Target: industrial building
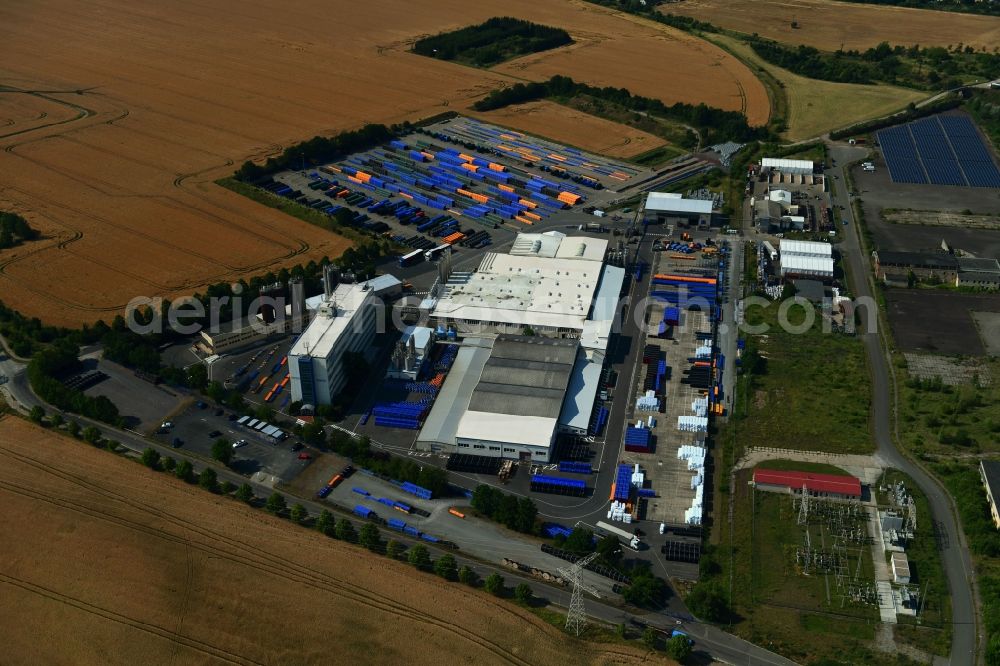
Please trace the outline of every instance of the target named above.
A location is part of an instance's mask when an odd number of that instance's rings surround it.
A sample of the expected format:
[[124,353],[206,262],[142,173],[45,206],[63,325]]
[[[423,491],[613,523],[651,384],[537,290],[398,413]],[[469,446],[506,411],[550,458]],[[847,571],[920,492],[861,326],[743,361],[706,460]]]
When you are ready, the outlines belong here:
[[599,387],[603,358],[591,359],[579,340],[501,334],[494,337],[468,337],[463,340],[452,367],[416,441],[417,449],[547,462],[551,459],[556,436],[560,433],[586,434]]
[[324,297],[309,325],[293,345],[288,356],[288,364],[291,381],[292,400],[312,405],[329,404],[346,382],[347,378],[343,360],[346,353],[369,353],[380,322],[384,322],[385,304],[370,283],[343,284],[335,285],[333,276],[329,272],[324,275]]
[[770,470],[756,467],[753,474],[753,485],[757,490],[795,494],[801,494],[804,489],[813,497],[844,499],[861,499],[861,484],[859,479],[853,476],[824,474],[784,470]]
[[800,175],[809,175],[814,173],[814,163],[809,160],[803,160],[776,158],[765,158],[761,159],[761,170],[764,172],[776,171],[784,173]]
[[834,262],[832,254],[832,247],[830,243],[790,240],[784,240],[779,244],[780,262],[780,274],[784,277],[802,277],[823,280],[833,279],[834,269]]
[[266,302],[259,308],[257,313],[220,325],[217,330],[211,329],[200,331],[197,347],[208,355],[221,355],[260,343],[268,339],[282,336],[301,330],[308,322],[311,314],[307,306],[303,283],[299,280],[293,280],[288,285],[292,301],[284,307],[284,316],[274,308],[281,305],[280,300],[283,296],[283,289],[272,289],[268,296],[276,302]]
[[910,570],[906,554],[902,552],[892,552],[890,559],[893,576],[893,583],[906,585],[910,583]]
[[709,227],[712,221],[713,204],[711,200],[690,199],[684,198],[681,194],[673,193],[651,192],[647,194],[643,215],[644,224],[670,224],[681,227]]
[[980,474],[986,493],[992,519],[996,528],[1000,530],[1000,512],[998,509],[996,498],[1000,493],[1000,462],[995,461],[981,460],[980,465]]
[[753,223],[760,231],[774,233],[792,230],[804,230],[807,222],[807,206],[793,203],[793,196],[790,191],[782,189],[768,189],[765,196],[751,198],[751,209],[753,217]]
[[958,261],[958,273],[955,286],[966,286],[984,289],[995,290],[1000,289],[1000,263],[997,259],[960,257]]
[[902,252],[877,250],[872,252],[876,279],[892,284],[906,285],[911,273],[917,280],[929,280],[944,283],[957,283],[959,268],[958,260],[949,252]]
[[386,376],[390,378],[416,380],[426,365],[434,338],[434,330],[428,327],[408,326],[393,350]]
[[519,234],[509,254],[486,253],[475,271],[463,272],[442,268],[438,280],[420,306],[432,326],[455,329],[460,335],[529,334],[552,337],[580,337],[588,320],[597,320],[591,312],[599,312],[601,318],[611,318],[617,306],[624,277],[623,268],[603,265],[608,240],[587,237],[568,237],[558,232],[547,232],[542,234]]

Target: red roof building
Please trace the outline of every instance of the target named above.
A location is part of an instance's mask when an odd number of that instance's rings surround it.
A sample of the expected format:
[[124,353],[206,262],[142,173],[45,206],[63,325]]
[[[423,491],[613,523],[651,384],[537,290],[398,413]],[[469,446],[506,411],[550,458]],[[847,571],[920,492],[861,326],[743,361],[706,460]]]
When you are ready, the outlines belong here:
[[789,489],[794,492],[800,492],[803,486],[813,494],[821,496],[836,495],[853,498],[861,498],[861,484],[859,479],[852,476],[815,473],[784,470],[771,470],[758,468],[754,470],[753,479],[755,485],[775,486]]

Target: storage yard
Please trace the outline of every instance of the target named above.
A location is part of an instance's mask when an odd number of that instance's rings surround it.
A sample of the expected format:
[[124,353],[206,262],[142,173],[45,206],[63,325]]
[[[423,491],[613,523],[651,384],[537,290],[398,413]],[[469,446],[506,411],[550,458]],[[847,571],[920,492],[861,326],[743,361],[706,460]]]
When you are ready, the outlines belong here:
[[[944,12],[880,5],[839,2],[835,0],[797,0],[793,3],[776,0],[686,0],[685,2],[664,4],[660,10],[664,13],[684,15],[748,34],[757,33],[764,37],[793,45],[805,44],[825,51],[848,50],[863,50],[874,47],[884,40],[892,44],[948,47],[961,43],[978,50],[982,47],[992,48],[1000,42],[1000,17],[952,12]],[[799,27],[791,26],[794,20]]]
[[[473,5],[446,0],[416,14],[391,3],[367,6],[363,12],[341,12],[331,26],[317,20],[314,12],[290,10],[275,22],[272,6],[224,3],[196,8],[160,5],[139,10],[112,2],[47,4],[11,8],[4,19],[11,32],[4,45],[11,68],[7,79],[23,91],[68,91],[4,94],[6,113],[0,114],[0,142],[0,167],[7,176],[0,202],[3,208],[24,214],[45,239],[9,254],[0,277],[5,304],[52,324],[78,324],[111,319],[136,295],[160,295],[172,299],[200,290],[204,285],[341,253],[348,245],[343,239],[213,185],[247,159],[262,160],[307,137],[331,134],[369,122],[391,123],[466,108],[489,91],[512,82],[508,75],[420,57],[407,51],[413,38],[508,14],[569,30],[580,47],[559,61],[560,73],[585,82],[623,84],[618,75],[632,71],[636,91],[672,102],[707,103],[730,109],[746,108],[752,123],[762,122],[768,115],[767,95],[750,70],[724,52],[664,26],[656,26],[595,6],[490,1]],[[593,141],[593,127],[567,117],[563,140]],[[676,63],[677,67],[635,69],[634,58],[617,55],[624,45],[653,61]],[[93,43],[98,37],[117,48],[105,50]],[[43,122],[26,120],[47,112]]]
[[[627,412],[629,424],[625,434],[623,462],[640,466],[645,472],[650,496],[635,502],[632,513],[642,519],[675,525],[701,525],[707,451],[706,444],[709,414],[724,414],[727,398],[721,390],[726,360],[716,349],[715,324],[719,319],[719,297],[726,279],[722,264],[729,251],[725,246],[721,254],[675,255],[665,251],[654,255],[646,323],[646,336]],[[624,501],[629,495],[616,486],[617,499]]]

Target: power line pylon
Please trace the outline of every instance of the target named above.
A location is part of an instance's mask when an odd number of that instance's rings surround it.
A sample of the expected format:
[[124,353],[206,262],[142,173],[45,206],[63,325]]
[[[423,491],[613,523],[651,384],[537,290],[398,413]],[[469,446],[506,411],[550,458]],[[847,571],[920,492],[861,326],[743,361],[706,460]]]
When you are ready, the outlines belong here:
[[571,600],[565,625],[567,632],[579,636],[586,625],[586,615],[583,597],[584,591],[600,599],[600,594],[593,588],[582,582],[581,577],[584,567],[598,557],[599,553],[594,552],[568,567],[559,568],[559,573],[572,585]]
[[809,502],[809,496],[807,488],[805,484],[803,484],[797,524],[801,526],[808,524]]

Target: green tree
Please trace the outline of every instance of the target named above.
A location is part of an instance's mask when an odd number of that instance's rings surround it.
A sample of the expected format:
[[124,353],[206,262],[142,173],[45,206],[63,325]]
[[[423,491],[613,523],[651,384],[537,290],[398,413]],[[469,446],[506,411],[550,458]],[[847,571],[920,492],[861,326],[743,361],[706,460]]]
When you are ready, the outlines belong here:
[[175,475],[180,479],[186,482],[190,482],[193,477],[193,465],[187,460],[181,460],[177,465],[175,472]]
[[308,518],[308,511],[301,503],[295,503],[290,510],[290,518],[294,523],[300,524]]
[[455,558],[450,554],[444,554],[434,564],[434,569],[436,574],[447,580],[452,581],[457,578],[457,564]]
[[[156,470],[159,468],[160,454],[155,450],[151,448],[146,448],[141,455],[141,460],[143,464],[151,469]],[[71,422],[72,424],[76,422]]]
[[247,483],[242,483],[236,491],[235,494],[236,499],[249,504],[255,499],[255,495],[251,486]]
[[63,416],[58,413],[54,413],[49,417],[50,425],[54,428],[59,428],[64,422]]
[[522,582],[515,587],[514,592],[514,597],[517,602],[526,605],[530,604],[533,598],[533,593],[531,587],[526,583]]
[[728,612],[727,602],[722,592],[714,583],[699,583],[694,586],[684,602],[693,614],[700,619],[712,622],[719,622],[725,619]]
[[386,546],[386,556],[392,559],[399,559],[404,550],[404,545],[395,540],[390,540]]
[[198,483],[202,488],[211,492],[216,492],[218,485],[217,473],[212,468],[206,467],[200,474],[198,478]]
[[81,429],[79,425],[76,421],[71,420],[67,425],[67,432],[73,437],[78,437]]
[[227,495],[231,493],[235,490],[235,485],[227,480],[222,482],[219,489],[221,494]]
[[40,425],[45,416],[45,411],[42,407],[35,405],[37,406],[32,407],[29,413],[29,419],[33,422]]
[[431,560],[428,549],[420,543],[410,548],[407,558],[409,563],[418,569],[425,570],[430,568],[431,564]]
[[274,515],[278,515],[284,512],[287,506],[284,496],[275,491],[268,498],[265,505],[265,510]]
[[352,543],[357,541],[357,533],[352,523],[345,518],[342,518],[336,522],[335,534],[338,539]]
[[484,580],[484,589],[491,594],[498,596],[503,596],[505,589],[505,582],[504,577],[497,573],[492,573]]
[[95,426],[88,426],[81,432],[82,439],[88,443],[97,445],[101,438],[101,433]]
[[333,531],[335,524],[334,518],[330,511],[323,509],[317,519],[315,525],[317,530],[325,535],[330,536]]
[[196,390],[204,390],[208,383],[208,375],[206,365],[199,363],[188,368],[187,373],[187,382],[188,386]]
[[477,585],[479,578],[478,574],[467,565],[463,565],[458,572],[458,580],[462,583],[473,587]]
[[382,543],[380,532],[374,523],[365,523],[359,531],[359,544],[372,551],[381,551]]
[[654,651],[657,647],[659,636],[658,632],[651,627],[647,627],[642,634],[642,641],[645,646]]
[[596,550],[600,555],[599,559],[608,566],[615,567],[620,563],[622,555],[622,549],[618,537],[611,535],[607,535],[597,542]]
[[174,472],[177,466],[177,461],[172,457],[168,456],[162,459],[161,464],[162,469],[168,472]]
[[593,536],[592,531],[584,528],[575,527],[567,538],[563,546],[564,549],[573,553],[589,553],[594,551]]
[[624,623],[620,623],[616,625],[615,630],[616,635],[620,638],[625,639],[627,635],[627,628]]
[[227,438],[219,438],[212,444],[212,457],[216,460],[227,466],[229,465],[233,455],[233,449]]
[[664,580],[653,575],[648,568],[635,570],[632,576],[632,584],[624,588],[622,595],[626,602],[644,608],[657,608],[663,605],[666,599],[668,588]]
[[693,650],[689,639],[685,636],[677,635],[667,640],[666,645],[667,654],[676,661],[683,663],[691,654]]

